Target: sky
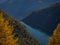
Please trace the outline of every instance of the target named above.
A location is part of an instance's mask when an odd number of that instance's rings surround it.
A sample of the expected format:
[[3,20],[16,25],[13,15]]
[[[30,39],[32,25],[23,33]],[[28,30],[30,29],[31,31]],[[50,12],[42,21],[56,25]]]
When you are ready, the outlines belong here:
[[[57,3],[55,2],[60,2],[60,0],[0,0],[0,9],[4,10],[6,12],[13,17],[19,20],[21,20],[27,16],[28,16],[34,11],[46,8],[47,7],[52,4]],[[48,40],[49,36],[33,28],[29,27],[29,26],[24,24],[30,33],[32,35],[40,42],[41,42],[42,45],[46,45],[45,44],[47,45]]]
[[60,0],[0,0],[0,9],[4,10],[6,12],[13,17],[19,20],[21,20],[25,18],[25,17],[30,15],[32,12],[38,10],[48,7],[48,6],[57,2],[60,2]]
[[0,4],[1,4],[7,1],[8,0],[0,0]]

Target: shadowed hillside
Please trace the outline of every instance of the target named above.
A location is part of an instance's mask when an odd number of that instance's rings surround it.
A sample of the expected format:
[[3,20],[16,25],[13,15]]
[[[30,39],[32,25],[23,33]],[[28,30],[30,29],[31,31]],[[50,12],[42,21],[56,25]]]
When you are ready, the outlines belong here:
[[[16,40],[16,38],[18,38],[18,45],[41,45],[38,43],[38,41],[35,40],[35,38],[33,38],[33,36],[30,35],[30,33],[26,30],[26,28],[20,23],[16,19],[14,19],[6,14],[5,12],[2,11],[2,10],[0,10],[0,17],[1,17],[1,12],[2,12],[2,15],[4,19],[4,21],[6,21],[7,20],[8,21],[8,26],[11,27],[13,26],[13,29],[12,29],[13,31],[12,31],[13,38]],[[9,41],[10,39],[8,39]],[[12,39],[11,42],[12,42]],[[0,28],[2,28],[0,27]],[[0,41],[1,42],[1,40]],[[5,23],[5,22],[4,22]],[[7,23],[6,23],[7,24]],[[2,34],[2,33],[1,33]],[[7,41],[8,42],[8,41]],[[6,44],[5,44],[6,45]],[[12,45],[12,44],[11,44]],[[13,45],[14,45],[14,44]]]
[[22,21],[28,25],[32,26],[34,28],[41,29],[43,30],[39,30],[51,36],[53,31],[56,26],[60,21],[60,3],[57,3],[53,5],[48,7],[49,8],[47,8],[37,11],[31,12],[33,13],[29,15],[31,16],[29,16],[22,20]]
[[54,31],[52,36],[50,37],[48,45],[60,45],[60,23],[59,23]]

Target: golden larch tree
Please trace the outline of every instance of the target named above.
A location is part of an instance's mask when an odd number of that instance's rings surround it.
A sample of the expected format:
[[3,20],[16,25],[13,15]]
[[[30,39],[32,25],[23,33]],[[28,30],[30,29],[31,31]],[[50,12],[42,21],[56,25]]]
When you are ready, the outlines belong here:
[[48,45],[60,45],[60,23],[59,23],[54,31],[52,36],[50,37]]
[[16,39],[12,38],[15,36],[13,34],[12,36],[13,29],[13,25],[12,27],[7,24],[9,24],[8,20],[5,20],[3,16],[3,12],[0,12],[0,45],[18,45],[17,40],[18,42],[18,38]]

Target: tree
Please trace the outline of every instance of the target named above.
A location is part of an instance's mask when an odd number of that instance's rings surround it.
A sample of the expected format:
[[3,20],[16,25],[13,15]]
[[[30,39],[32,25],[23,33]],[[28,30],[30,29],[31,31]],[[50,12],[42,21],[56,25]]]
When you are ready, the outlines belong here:
[[60,22],[55,30],[54,29],[53,36],[50,37],[48,45],[60,45]]
[[17,40],[18,42],[18,38],[16,39],[12,38],[15,36],[13,34],[12,36],[13,26],[12,27],[8,25],[9,23],[9,21],[4,19],[3,14],[3,12],[0,12],[0,45],[18,45]]

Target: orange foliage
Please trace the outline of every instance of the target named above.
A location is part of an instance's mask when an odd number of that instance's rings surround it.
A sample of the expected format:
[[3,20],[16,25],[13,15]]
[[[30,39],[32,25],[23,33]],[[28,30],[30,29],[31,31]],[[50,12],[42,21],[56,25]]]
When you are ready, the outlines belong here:
[[9,24],[7,20],[4,20],[3,16],[3,12],[0,12],[0,45],[19,45],[17,43],[18,37],[16,40],[12,38],[15,36],[13,34],[12,36],[13,26],[12,27],[7,24]]
[[60,22],[55,30],[54,30],[53,35],[54,36],[50,37],[48,45],[60,45]]

